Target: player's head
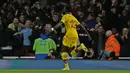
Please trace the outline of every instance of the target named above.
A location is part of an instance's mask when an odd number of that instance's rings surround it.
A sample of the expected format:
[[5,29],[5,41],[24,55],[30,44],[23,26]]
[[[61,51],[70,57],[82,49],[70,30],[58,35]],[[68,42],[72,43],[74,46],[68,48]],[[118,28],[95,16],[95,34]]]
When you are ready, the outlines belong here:
[[63,12],[63,14],[70,13],[71,13],[71,7],[69,6],[65,6]]
[[60,14],[64,14],[71,13],[71,7],[63,5],[58,5],[56,8],[56,12]]

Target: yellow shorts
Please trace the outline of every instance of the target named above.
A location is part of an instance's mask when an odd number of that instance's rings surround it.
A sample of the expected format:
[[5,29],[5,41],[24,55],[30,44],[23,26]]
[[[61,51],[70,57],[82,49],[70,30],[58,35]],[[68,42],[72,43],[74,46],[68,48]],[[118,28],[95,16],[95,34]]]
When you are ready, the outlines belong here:
[[64,36],[63,41],[63,45],[67,47],[76,47],[78,43],[78,37],[74,37]]

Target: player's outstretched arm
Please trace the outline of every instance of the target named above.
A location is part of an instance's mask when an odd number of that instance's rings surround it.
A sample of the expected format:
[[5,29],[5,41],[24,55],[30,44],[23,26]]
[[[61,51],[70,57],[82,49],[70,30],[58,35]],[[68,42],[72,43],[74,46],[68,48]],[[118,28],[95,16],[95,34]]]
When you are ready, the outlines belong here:
[[62,22],[58,22],[60,23],[56,24],[56,27],[55,25],[53,29],[52,27],[52,32],[53,30],[56,34],[57,33],[56,30],[57,29],[61,26],[62,26],[63,23]]
[[64,23],[60,22],[55,26],[54,25],[54,29],[57,29]]
[[92,39],[86,28],[82,25],[84,24],[80,24],[80,25],[88,35],[89,40],[92,41]]

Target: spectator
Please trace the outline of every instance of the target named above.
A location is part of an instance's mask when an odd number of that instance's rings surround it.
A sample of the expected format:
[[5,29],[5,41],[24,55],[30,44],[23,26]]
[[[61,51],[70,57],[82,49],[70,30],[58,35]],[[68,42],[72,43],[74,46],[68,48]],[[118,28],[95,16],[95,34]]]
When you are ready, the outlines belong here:
[[14,43],[13,47],[15,44],[15,49],[18,48],[20,48],[21,40],[20,36],[20,32],[21,28],[19,23],[18,18],[14,18],[13,23],[9,24],[8,27],[7,33],[8,31],[7,35],[8,33],[8,39],[9,37],[11,41],[12,40],[13,45]]
[[9,24],[8,27],[10,29],[15,33],[14,35],[18,34],[16,33],[20,31],[19,23],[18,18],[14,18],[13,23]]
[[40,33],[42,29],[43,25],[42,22],[39,17],[36,17],[35,21],[33,23],[33,31],[32,36],[29,37],[30,40],[32,45],[34,44],[35,39],[39,38],[41,33]]
[[26,20],[27,19],[31,19],[31,15],[30,17],[31,13],[30,15],[30,10],[29,6],[26,6],[24,7],[25,11],[24,12]]
[[80,10],[78,11],[77,12],[77,17],[80,22],[83,22],[84,18],[84,13]]
[[116,38],[119,42],[120,44],[121,40],[120,37],[120,33],[118,32],[116,28],[112,28],[113,36],[114,34]]
[[95,36],[93,35],[94,36],[94,40],[92,45],[92,49],[93,47],[95,54],[94,52],[94,57],[97,58],[99,57],[102,50],[104,50],[105,43],[104,45],[105,41],[105,33],[104,29],[102,25],[98,25],[97,23],[97,32],[95,32]]
[[3,29],[4,31],[2,20],[0,16],[0,36],[1,34],[0,39],[0,47],[2,47],[3,39]]
[[33,23],[34,27],[38,28],[36,27],[42,27],[43,25],[43,24],[39,17],[36,17],[34,22]]
[[120,4],[121,7],[123,7],[127,4],[127,0],[121,0],[122,2]]
[[89,30],[95,27],[96,23],[95,17],[93,13],[90,13],[88,16],[87,21],[85,22],[87,27]]
[[127,24],[128,24],[128,27],[130,33],[130,19]]
[[9,12],[7,15],[7,18],[10,23],[14,17],[14,16],[13,12]]
[[130,47],[129,42],[129,33],[128,28],[124,28],[122,31],[122,36],[121,37],[123,44],[122,42],[121,51],[121,56],[124,57],[129,57],[130,55],[130,53],[127,51],[130,51],[129,48]]
[[50,24],[46,24],[44,29],[46,34],[47,34],[49,38],[53,39],[57,44],[58,41],[58,37],[55,32],[52,32],[51,27],[52,29],[52,25]]
[[25,27],[25,28],[21,30],[21,34],[23,35],[23,46],[24,46],[23,50],[26,54],[27,53],[30,51],[31,47],[31,43],[29,39],[29,38],[32,34],[32,29],[30,28],[30,24],[31,24],[33,23],[29,20],[26,20]]
[[96,58],[97,60],[97,56],[98,57],[101,50],[103,50],[104,46],[104,38],[105,40],[104,35],[104,29],[102,25],[96,24],[95,28],[91,29],[91,32],[90,33],[93,39],[91,44],[90,44],[92,49],[94,50],[94,54],[93,58]]
[[[57,2],[46,5],[45,6],[47,7],[43,8],[42,9],[41,5],[45,5],[41,2],[47,2],[45,1],[29,0],[28,2],[25,0],[8,0],[7,2],[5,1],[1,1],[0,16],[0,44],[1,42],[0,46],[9,46],[7,45],[13,46],[13,50],[17,49],[18,52],[20,48],[23,47],[23,44],[21,36],[19,32],[26,29],[25,21],[29,19],[30,21],[31,19],[34,24],[33,25],[29,25],[32,29],[32,35],[28,37],[32,46],[34,44],[34,40],[40,37],[42,27],[46,27],[44,29],[46,33],[52,39],[57,43],[55,44],[59,44],[58,47],[60,47],[59,40],[62,41],[62,40],[64,33],[55,33],[51,31],[51,27],[55,26],[61,17],[62,14],[56,12],[58,12],[62,8],[65,6],[66,8],[69,7],[72,9],[70,10],[75,17],[81,22],[84,22],[86,26],[89,30],[88,30],[92,37],[93,41],[89,41],[87,37],[87,34],[84,34],[84,33],[80,27],[76,30],[79,30],[79,34],[80,42],[85,44],[88,48],[92,48],[97,59],[99,52],[99,48],[100,50],[103,46],[101,48],[101,44],[106,44],[104,43],[105,37],[102,36],[104,36],[104,32],[112,29],[113,33],[121,45],[121,51],[123,50],[123,53],[121,52],[122,57],[123,56],[129,56],[128,47],[129,47],[128,44],[130,40],[130,20],[130,0],[65,0],[61,1],[57,0],[55,1]],[[56,31],[59,31],[64,32],[64,29],[62,25],[61,28]],[[127,28],[128,26],[129,32],[125,29],[126,30],[122,30],[122,29]],[[58,55],[60,55],[60,49],[58,49]],[[105,31],[99,32],[99,31],[103,29],[105,30]],[[124,33],[123,34],[120,32],[125,31],[125,36]],[[16,16],[19,17],[19,22],[18,19],[14,17],[16,17]],[[100,42],[102,38],[103,42],[103,43]],[[14,19],[12,24],[12,19]],[[126,34],[127,36],[129,38],[126,38]],[[8,29],[5,28],[9,27],[8,28]]]
[[58,23],[59,17],[57,14],[54,14],[52,17],[52,24],[51,22],[52,26],[54,26]]
[[102,23],[103,26],[105,31],[108,30],[108,26],[109,26],[107,19],[106,13],[108,13],[104,10],[102,10],[101,13],[101,15],[99,15],[102,19],[101,23]]
[[55,49],[56,51],[56,46],[55,42],[51,39],[42,31],[40,38],[36,39],[33,47],[33,51],[35,51],[35,55],[36,59],[43,59],[47,57],[49,53],[49,52],[51,49]]
[[113,28],[117,28],[115,29],[119,30],[120,26],[119,27],[120,23],[121,22],[114,22],[116,21],[120,21],[119,17],[118,17],[116,8],[114,7],[112,7],[110,12],[106,15],[107,19],[107,26],[108,30]]
[[106,41],[105,45],[105,49],[103,53],[102,59],[107,59],[108,57],[108,60],[111,60],[120,56],[120,45],[115,36],[115,34],[114,36],[111,30],[108,30],[106,33],[106,37],[108,37],[108,39]]
[[4,27],[3,29],[3,24],[2,17],[0,17],[0,32],[3,31]]
[[24,25],[25,23],[25,16],[24,15],[20,15],[19,20],[20,23]]

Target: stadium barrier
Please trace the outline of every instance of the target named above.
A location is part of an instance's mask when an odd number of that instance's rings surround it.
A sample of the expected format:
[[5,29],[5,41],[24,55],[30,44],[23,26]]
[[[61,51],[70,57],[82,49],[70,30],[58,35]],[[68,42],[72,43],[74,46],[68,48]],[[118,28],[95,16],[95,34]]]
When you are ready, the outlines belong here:
[[[35,59],[35,56],[22,56],[20,57],[16,56],[4,56],[3,59]],[[80,60],[84,59],[82,58],[84,57],[70,57],[68,58],[74,60],[72,59],[76,60],[74,59]],[[130,57],[120,57],[117,59],[122,60],[130,60]]]
[[[22,57],[14,56],[4,56],[3,59],[35,59],[35,56],[20,56]],[[80,60],[84,58],[82,57],[67,57],[70,59],[79,59]]]

